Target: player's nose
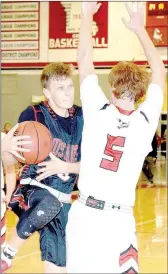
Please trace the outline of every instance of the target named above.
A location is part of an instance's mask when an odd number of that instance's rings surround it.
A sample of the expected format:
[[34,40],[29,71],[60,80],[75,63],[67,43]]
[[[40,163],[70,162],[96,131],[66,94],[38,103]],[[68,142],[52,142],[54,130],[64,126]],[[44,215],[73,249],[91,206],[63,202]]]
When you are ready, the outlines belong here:
[[68,96],[70,95],[70,91],[67,87],[67,89],[65,89],[65,95]]

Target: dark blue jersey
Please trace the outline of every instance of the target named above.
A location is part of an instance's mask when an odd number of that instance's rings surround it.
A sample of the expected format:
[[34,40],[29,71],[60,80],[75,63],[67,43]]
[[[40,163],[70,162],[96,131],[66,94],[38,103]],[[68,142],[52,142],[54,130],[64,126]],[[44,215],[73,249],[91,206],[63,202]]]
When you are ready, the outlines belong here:
[[[74,105],[69,111],[69,117],[67,118],[61,117],[54,112],[45,101],[35,106],[30,106],[25,110],[21,114],[19,118],[19,123],[26,121],[37,121],[45,125],[49,130],[53,138],[52,153],[57,157],[64,161],[72,163],[79,162],[81,158],[81,144],[83,124],[83,116],[81,107],[76,106]],[[62,175],[53,175],[40,182],[65,193],[70,193],[73,189],[75,183],[78,177],[78,174],[69,174],[65,176],[61,174]],[[36,165],[26,165],[23,170],[21,177],[23,179],[29,177],[35,179],[37,175],[36,170],[37,172],[38,166]],[[49,159],[47,157],[46,161]]]

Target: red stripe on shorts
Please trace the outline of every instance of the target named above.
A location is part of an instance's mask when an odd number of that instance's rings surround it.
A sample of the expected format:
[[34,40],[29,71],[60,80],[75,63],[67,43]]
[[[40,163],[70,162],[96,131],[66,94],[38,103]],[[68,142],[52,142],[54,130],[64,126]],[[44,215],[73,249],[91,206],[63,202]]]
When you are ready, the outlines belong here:
[[132,266],[131,268],[130,268],[126,271],[121,274],[138,274]]
[[3,227],[4,227],[6,223],[6,216],[4,214],[4,216],[1,220],[1,231]]
[[121,267],[124,263],[126,263],[130,258],[131,260],[131,258],[135,260],[138,265],[138,252],[131,244],[130,247],[126,250],[120,254],[120,256],[119,263]]
[[1,237],[1,244],[2,246],[5,241],[6,237],[6,231]]

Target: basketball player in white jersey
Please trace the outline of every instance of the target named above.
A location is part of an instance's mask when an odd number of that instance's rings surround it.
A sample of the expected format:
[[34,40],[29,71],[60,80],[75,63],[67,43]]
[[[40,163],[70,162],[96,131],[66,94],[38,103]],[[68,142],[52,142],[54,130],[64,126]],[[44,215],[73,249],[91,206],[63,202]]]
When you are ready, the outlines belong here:
[[[123,20],[124,25],[136,34],[143,48],[152,72],[149,86],[149,76],[145,69],[132,63],[122,62],[113,67],[109,75],[109,82],[111,86],[111,102],[109,103],[98,83],[98,78],[95,72],[93,62],[91,29],[93,17],[101,5],[94,2],[82,2],[82,20],[80,32],[80,40],[78,52],[78,61],[80,80],[80,90],[84,116],[84,127],[82,140],[80,176],[78,186],[80,193],[79,199],[74,202],[69,213],[67,228],[67,273],[138,273],[138,255],[135,231],[135,222],[133,214],[133,208],[135,200],[135,190],[145,157],[151,150],[151,142],[157,127],[163,102],[163,92],[165,80],[165,70],[164,65],[159,56],[144,27],[144,7],[139,3],[132,3],[132,7],[125,5],[130,16],[130,21]],[[134,103],[145,94],[148,85],[145,101],[135,111]]]

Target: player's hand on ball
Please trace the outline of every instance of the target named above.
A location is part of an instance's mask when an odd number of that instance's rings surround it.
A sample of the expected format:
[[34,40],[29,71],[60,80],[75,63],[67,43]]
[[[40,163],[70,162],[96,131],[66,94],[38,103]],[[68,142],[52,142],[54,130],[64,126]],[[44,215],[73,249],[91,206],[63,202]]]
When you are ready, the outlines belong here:
[[89,2],[83,1],[82,4],[82,14],[85,15],[89,14],[94,15],[99,9],[101,5],[101,3],[93,2]]
[[133,2],[131,3],[132,7],[129,6],[131,5],[127,2],[125,5],[130,17],[130,21],[129,22],[124,18],[122,18],[122,20],[125,26],[132,31],[137,32],[143,28],[144,28],[144,17],[145,3],[135,2]]
[[17,152],[30,152],[30,150],[21,147],[22,145],[31,144],[30,136],[14,136],[14,134],[17,129],[19,125],[20,124],[16,124],[4,137],[2,140],[1,145],[2,159],[6,162],[15,163],[17,162],[15,158],[11,155],[13,155],[21,159],[22,160],[26,160]]
[[65,162],[56,157],[51,153],[49,155],[51,159],[50,161],[45,161],[37,165],[40,167],[37,171],[38,174],[41,174],[35,178],[37,179],[35,180],[39,181],[44,180],[44,179],[49,177],[53,175],[56,175],[62,173],[67,173],[67,167],[68,163]]

